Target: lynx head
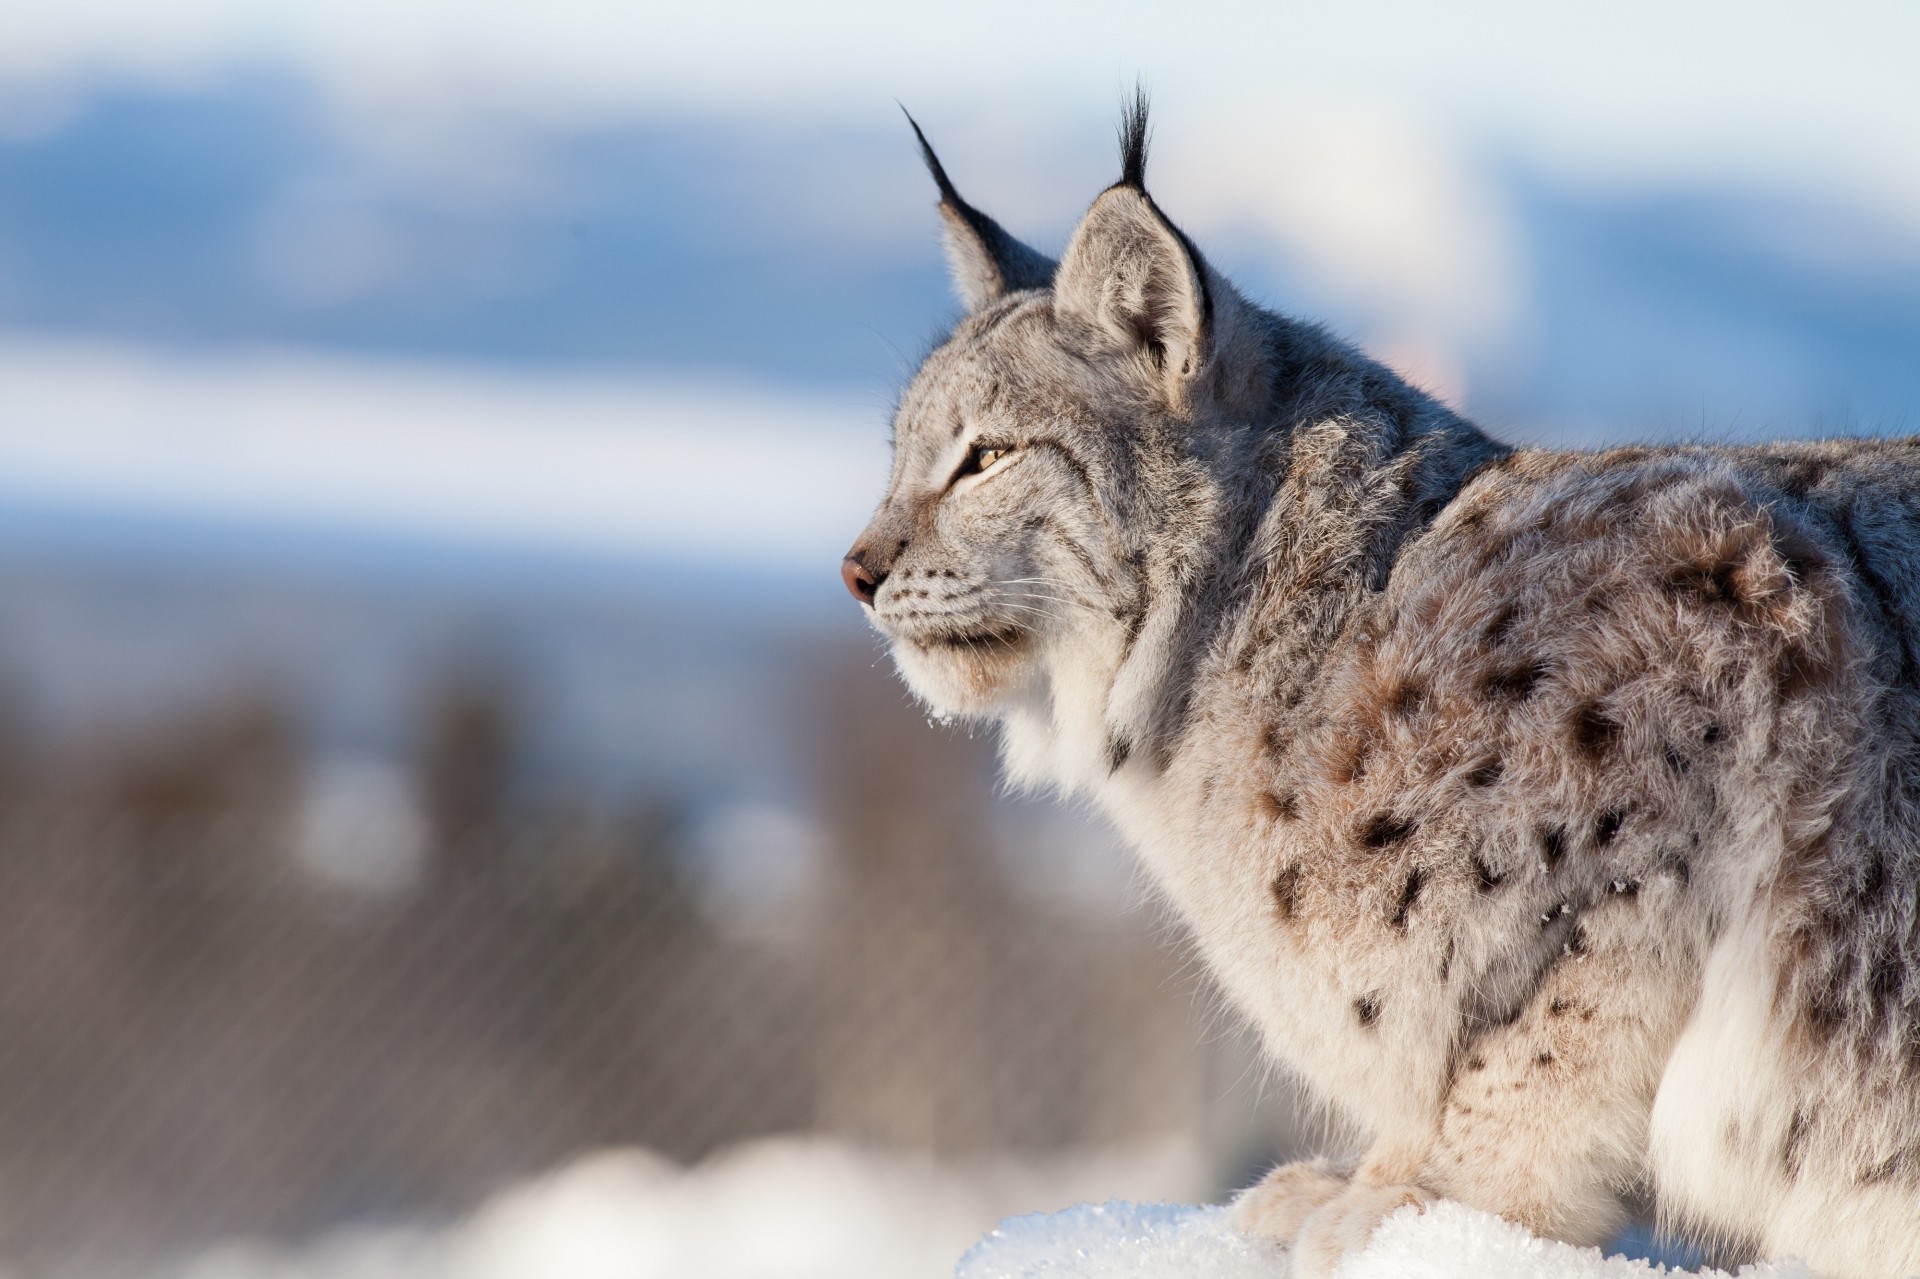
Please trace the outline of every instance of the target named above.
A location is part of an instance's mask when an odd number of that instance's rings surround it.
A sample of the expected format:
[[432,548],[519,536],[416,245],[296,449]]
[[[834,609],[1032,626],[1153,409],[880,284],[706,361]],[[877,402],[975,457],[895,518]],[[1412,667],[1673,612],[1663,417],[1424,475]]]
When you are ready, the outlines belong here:
[[1136,100],[1122,123],[1123,176],[1094,201],[1057,264],[1019,241],[960,197],[922,134],[920,144],[937,186],[950,266],[966,315],[913,376],[893,419],[893,469],[888,493],[842,565],[847,586],[891,641],[897,663],[912,689],[938,713],[993,716],[1065,679],[1103,680],[1102,701],[1120,700],[1135,654],[1152,649],[1157,601],[1182,547],[1204,536],[1211,490],[1208,459],[1256,409],[1267,385],[1259,316],[1206,263],[1145,192],[1146,113]]

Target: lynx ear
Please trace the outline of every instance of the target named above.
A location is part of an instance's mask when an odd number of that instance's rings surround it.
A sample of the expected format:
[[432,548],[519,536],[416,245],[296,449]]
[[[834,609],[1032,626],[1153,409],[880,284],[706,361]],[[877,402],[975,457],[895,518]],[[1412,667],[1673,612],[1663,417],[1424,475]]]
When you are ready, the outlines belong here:
[[1182,400],[1212,351],[1213,308],[1208,268],[1187,238],[1164,216],[1144,189],[1147,124],[1145,99],[1137,96],[1122,123],[1123,177],[1098,197],[1072,236],[1054,282],[1056,309],[1138,350],[1175,400]]
[[1053,278],[1056,263],[1012,237],[996,222],[961,198],[917,123],[908,114],[908,121],[919,143],[926,164],[938,187],[947,254],[957,294],[970,313],[1009,293],[1024,289],[1046,287]]

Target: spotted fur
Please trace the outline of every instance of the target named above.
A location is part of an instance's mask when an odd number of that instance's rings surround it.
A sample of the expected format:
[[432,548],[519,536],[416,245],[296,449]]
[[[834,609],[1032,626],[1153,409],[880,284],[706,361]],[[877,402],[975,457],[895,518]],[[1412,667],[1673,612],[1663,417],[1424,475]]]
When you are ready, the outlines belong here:
[[919,369],[897,409],[891,488],[851,556],[876,583],[870,608],[911,688],[937,712],[997,722],[1013,778],[1091,797],[1136,849],[1275,1058],[1371,1138],[1356,1166],[1289,1165],[1241,1201],[1249,1226],[1297,1240],[1303,1273],[1323,1272],[1393,1206],[1451,1196],[1572,1242],[1601,1242],[1620,1226],[1627,1194],[1649,1184],[1669,1222],[1734,1246],[1806,1257],[1820,1274],[1889,1277],[1920,1271],[1920,441],[1850,440],[1753,448],[1632,448],[1593,453],[1510,450],[1325,330],[1254,307],[1209,266],[1144,191],[1145,111],[1127,119],[1123,180],[1098,197],[1055,264],[961,201],[932,158],[965,317]]

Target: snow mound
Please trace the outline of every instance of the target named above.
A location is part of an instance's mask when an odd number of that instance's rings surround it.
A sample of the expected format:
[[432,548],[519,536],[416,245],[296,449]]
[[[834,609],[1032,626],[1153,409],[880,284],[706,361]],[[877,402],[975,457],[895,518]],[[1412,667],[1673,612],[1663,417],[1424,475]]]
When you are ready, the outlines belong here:
[[[1287,1279],[1290,1268],[1286,1248],[1245,1236],[1231,1226],[1226,1208],[1109,1203],[1008,1219],[962,1258],[955,1279]],[[1410,1207],[1397,1212],[1376,1231],[1367,1248],[1342,1262],[1337,1279],[1650,1279],[1654,1276],[1698,1276],[1702,1279],[1727,1279],[1722,1270],[1681,1271],[1540,1238],[1497,1217],[1444,1201],[1422,1213]],[[1803,1264],[1786,1262],[1743,1267],[1740,1279],[1813,1279]]]
[[1134,1204],[1112,1201],[1097,1205],[1082,1205],[1056,1213],[1041,1213],[1009,1218],[962,1258],[955,1279],[1164,1279],[1204,1276],[1208,1279],[1283,1279],[1289,1271],[1286,1248],[1240,1233],[1229,1224],[1226,1208],[1191,1208],[1165,1204]]

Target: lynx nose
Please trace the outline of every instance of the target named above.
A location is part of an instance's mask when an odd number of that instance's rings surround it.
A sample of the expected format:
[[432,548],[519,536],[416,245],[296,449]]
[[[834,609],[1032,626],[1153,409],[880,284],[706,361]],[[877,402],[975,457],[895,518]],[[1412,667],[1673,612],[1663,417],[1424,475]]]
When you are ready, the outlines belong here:
[[842,562],[842,578],[850,593],[862,604],[871,605],[884,575],[875,576],[855,555],[849,555]]

